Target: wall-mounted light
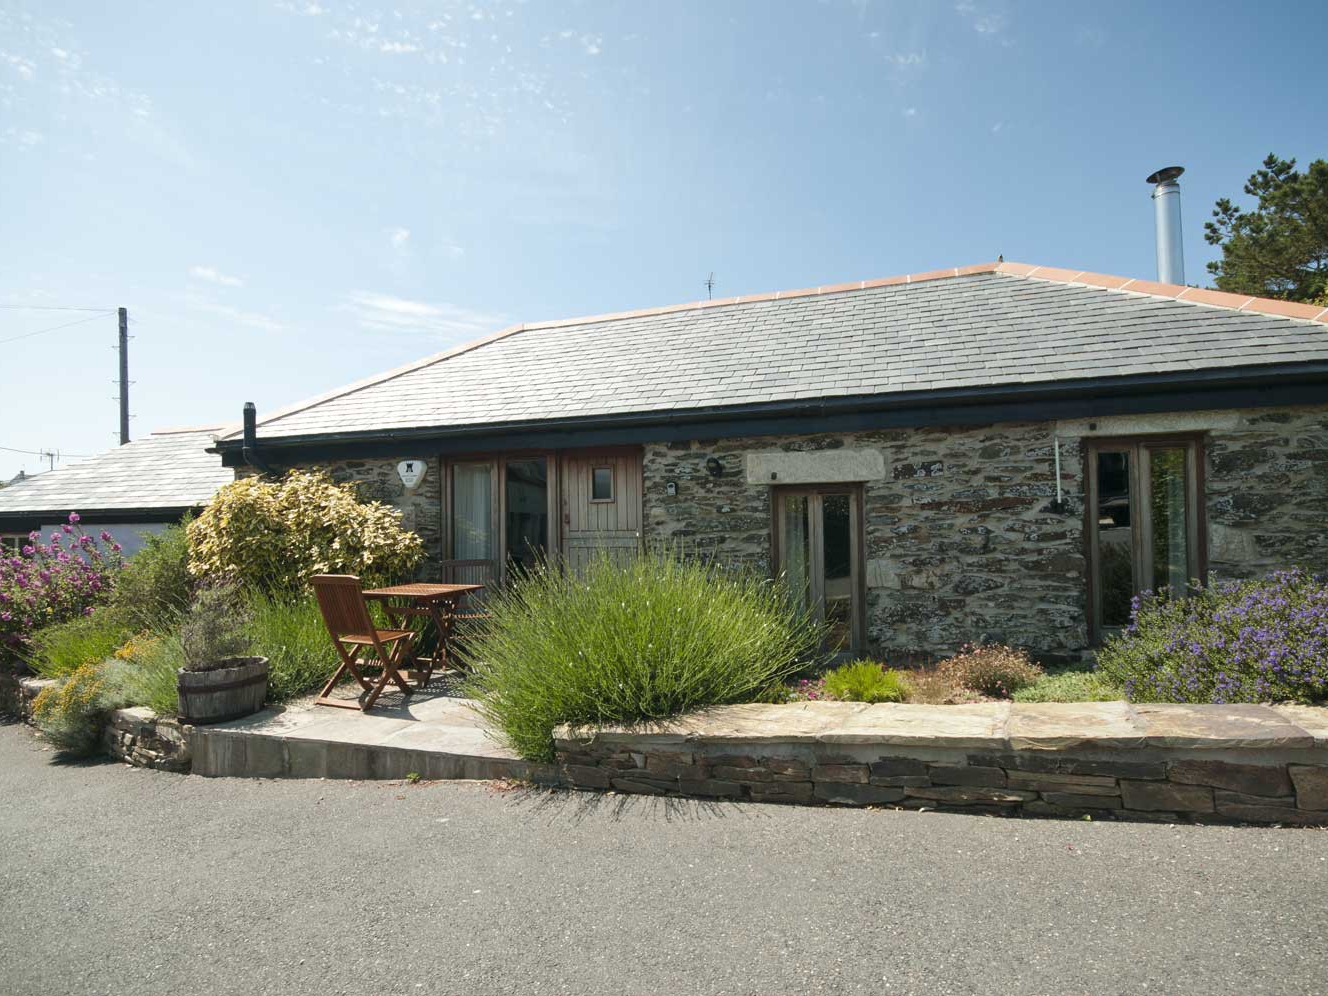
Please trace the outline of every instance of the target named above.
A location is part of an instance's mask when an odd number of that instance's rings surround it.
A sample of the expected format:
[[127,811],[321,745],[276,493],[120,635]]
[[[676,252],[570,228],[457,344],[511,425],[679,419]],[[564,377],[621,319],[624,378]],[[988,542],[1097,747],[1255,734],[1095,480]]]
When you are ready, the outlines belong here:
[[711,457],[706,460],[705,465],[707,472],[713,477],[719,477],[723,471],[723,465],[716,457]]
[[666,496],[673,497],[677,495],[677,484],[673,481],[668,481],[665,485]]

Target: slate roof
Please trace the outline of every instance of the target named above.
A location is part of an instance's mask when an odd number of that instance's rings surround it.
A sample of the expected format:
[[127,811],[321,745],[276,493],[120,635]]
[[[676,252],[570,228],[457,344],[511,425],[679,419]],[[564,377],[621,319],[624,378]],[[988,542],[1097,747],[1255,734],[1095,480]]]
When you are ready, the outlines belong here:
[[86,460],[31,477],[0,490],[0,516],[121,510],[175,510],[205,505],[220,487],[234,479],[233,471],[224,468],[218,455],[207,452],[221,426],[159,432]]
[[1328,360],[1328,310],[1158,283],[1004,262],[782,293],[514,327],[476,343],[420,361],[272,414],[260,423],[259,438],[285,438],[406,429],[532,422],[850,396],[1041,383]]

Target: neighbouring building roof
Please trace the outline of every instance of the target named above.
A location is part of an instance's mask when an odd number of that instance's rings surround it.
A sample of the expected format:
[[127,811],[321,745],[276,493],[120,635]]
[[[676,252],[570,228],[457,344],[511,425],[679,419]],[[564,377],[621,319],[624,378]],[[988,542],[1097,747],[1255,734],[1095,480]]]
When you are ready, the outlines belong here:
[[73,510],[85,515],[98,512],[149,513],[160,511],[165,517],[207,504],[219,488],[235,478],[216,455],[207,451],[223,426],[211,426],[158,432],[83,461],[24,479],[0,491],[0,521],[49,514],[63,517]]
[[1198,375],[1205,371],[1328,363],[1328,309],[1119,277],[1014,263],[991,263],[884,279],[511,327],[482,340],[368,379],[268,415],[259,424],[260,440],[332,439],[419,429],[528,424],[640,413],[685,413],[801,400],[974,392],[1014,385],[1034,386],[1076,381]]

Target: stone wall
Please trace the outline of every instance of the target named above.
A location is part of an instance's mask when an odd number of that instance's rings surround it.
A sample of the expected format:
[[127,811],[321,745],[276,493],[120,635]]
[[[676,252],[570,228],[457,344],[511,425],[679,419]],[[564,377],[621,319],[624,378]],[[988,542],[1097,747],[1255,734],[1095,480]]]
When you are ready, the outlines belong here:
[[1239,411],[1233,424],[1210,432],[1207,448],[1207,504],[1210,570],[1222,576],[1249,577],[1297,563],[1315,572],[1328,572],[1328,407]]
[[[182,724],[177,719],[161,719],[150,709],[141,707],[114,710],[107,715],[102,735],[102,742],[107,754],[134,766],[177,772],[189,772],[192,764],[190,734],[193,728]],[[52,679],[24,678],[18,680],[18,715],[24,722],[34,725],[32,705],[41,691],[56,684]]]
[[1037,705],[986,703],[976,706],[866,706],[850,703],[724,707],[641,732],[619,729],[555,732],[555,747],[562,777],[572,787],[642,794],[786,803],[939,809],[1017,815],[1328,825],[1328,710],[1289,706],[1285,713],[1259,706],[1133,706],[1116,702]]
[[[864,484],[869,649],[881,655],[944,654],[972,641],[996,641],[1027,647],[1044,660],[1080,656],[1088,642],[1082,441],[1090,437],[1205,432],[1205,478],[1210,570],[1222,576],[1248,576],[1295,564],[1328,572],[1328,406],[1103,418],[1062,422],[703,440],[644,447],[646,540],[679,545],[733,563],[771,570],[771,486],[785,481],[754,480],[751,468],[789,466],[788,454],[805,453],[882,454],[884,473]],[[1057,507],[1053,438],[1060,441],[1062,503]],[[706,467],[712,458],[720,463],[718,476]]]
[[[987,427],[889,430],[814,436],[758,437],[646,445],[644,463],[646,541],[680,545],[726,561],[771,570],[771,482],[751,483],[745,468],[748,453],[872,450],[885,454],[884,476],[864,485],[868,639],[874,652],[886,654],[941,653],[978,639],[1030,647],[1045,657],[1074,656],[1086,643],[1081,461],[1077,440],[1061,440],[1062,505],[1057,508],[1051,425],[1009,424]],[[719,461],[722,473],[713,476],[705,465],[713,457]],[[676,496],[666,494],[669,481],[676,485]]]

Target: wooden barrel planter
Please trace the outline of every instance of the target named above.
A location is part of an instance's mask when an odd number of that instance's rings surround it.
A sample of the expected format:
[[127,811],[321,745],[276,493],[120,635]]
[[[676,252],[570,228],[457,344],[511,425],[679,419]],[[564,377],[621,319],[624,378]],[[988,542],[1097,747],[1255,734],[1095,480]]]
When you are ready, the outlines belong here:
[[258,711],[264,703],[269,672],[269,663],[266,657],[242,657],[218,661],[217,666],[204,670],[178,670],[178,699],[180,719],[189,724],[206,724],[238,719]]

